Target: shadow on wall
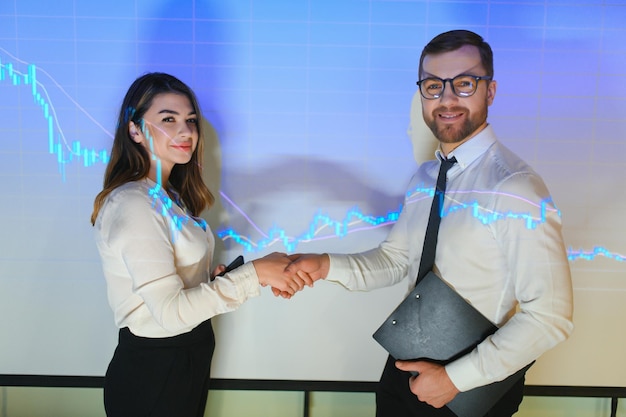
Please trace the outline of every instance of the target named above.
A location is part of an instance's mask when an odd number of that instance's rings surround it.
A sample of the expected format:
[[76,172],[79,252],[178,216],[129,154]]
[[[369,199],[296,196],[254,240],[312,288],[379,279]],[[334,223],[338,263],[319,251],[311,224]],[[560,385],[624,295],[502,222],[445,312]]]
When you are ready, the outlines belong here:
[[[189,25],[188,19],[197,17],[206,18],[228,14],[228,10],[222,10],[215,4],[195,4],[183,7],[175,1],[164,1],[155,11],[142,10],[140,15],[155,18],[142,20],[138,35],[139,39],[154,39],[155,43],[146,43],[146,48],[139,51],[138,62],[143,71],[164,71],[173,74],[192,86],[196,92],[203,112],[202,125],[205,139],[203,173],[204,180],[215,197],[215,205],[202,214],[214,232],[232,225],[220,194],[223,178],[229,184],[241,185],[246,192],[243,196],[248,203],[246,214],[254,219],[268,211],[262,205],[273,198],[282,198],[286,206],[292,203],[294,208],[301,207],[303,203],[313,210],[326,202],[336,203],[349,207],[357,206],[365,214],[384,215],[388,212],[397,210],[402,202],[402,196],[375,185],[349,169],[332,161],[300,155],[292,158],[272,159],[263,170],[252,172],[227,166],[222,172],[222,157],[219,133],[224,130],[219,103],[224,101],[218,88],[212,88],[228,76],[220,65],[210,65],[227,59],[226,52],[210,42],[198,47],[193,39],[212,40],[222,40],[239,34],[224,33],[220,26]],[[407,132],[412,143],[414,159],[419,163],[432,157],[437,143],[422,119],[420,95],[415,93],[410,110],[410,125]],[[228,248],[221,239],[217,238],[214,257],[219,260]],[[245,222],[237,225],[241,234],[254,233],[253,226]],[[410,178],[401,178],[405,185]],[[312,201],[302,201],[310,197]]]
[[[289,236],[303,236],[307,231],[307,224],[317,214],[328,215],[334,220],[341,221],[346,207],[356,208],[365,215],[384,216],[399,209],[403,203],[403,193],[396,191],[408,184],[410,178],[399,178],[399,187],[381,187],[380,183],[376,184],[347,165],[339,164],[329,159],[304,155],[295,155],[269,160],[263,168],[252,172],[240,168],[224,167],[223,176],[229,190],[236,190],[240,193],[237,197],[242,209],[250,219],[267,218],[267,210],[277,210],[275,217]],[[438,142],[423,120],[420,96],[417,91],[413,97],[410,112],[410,125],[407,132],[413,148],[413,156],[418,164],[426,160],[433,159]],[[238,234],[244,236],[259,236],[259,232],[244,216],[220,217],[224,212],[224,207],[220,205],[218,210],[211,213],[212,225],[219,224],[217,232],[227,227],[232,229]],[[205,160],[212,160],[216,164],[220,164],[219,145],[208,146]],[[340,212],[331,214],[333,207],[341,207]],[[281,251],[287,248],[280,246],[275,249]],[[290,227],[282,225],[292,220]],[[261,231],[268,234],[269,229]],[[214,137],[207,142],[218,139]]]
[[[210,191],[214,195],[215,199],[214,205],[203,213],[202,216],[208,223],[214,233],[225,221],[226,217],[226,213],[219,193],[221,188],[222,160],[220,142],[216,131],[209,121],[202,117],[201,128],[204,133],[205,142],[203,160],[203,178]],[[225,250],[224,242],[220,239],[216,238],[215,243],[214,259],[221,259],[221,255]]]
[[421,98],[419,91],[417,89],[413,96],[410,112],[410,124],[408,128],[407,133],[411,141],[413,149],[413,155],[418,165],[425,161],[434,159],[434,152],[438,146],[438,141],[434,136],[431,131],[423,120]]

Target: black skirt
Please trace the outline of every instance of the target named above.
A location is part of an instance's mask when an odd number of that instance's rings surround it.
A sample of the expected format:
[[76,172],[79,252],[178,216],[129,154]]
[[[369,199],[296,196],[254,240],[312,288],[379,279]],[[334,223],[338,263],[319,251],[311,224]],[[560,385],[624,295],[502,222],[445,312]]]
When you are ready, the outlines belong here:
[[188,333],[166,338],[149,338],[136,336],[127,328],[120,329],[118,345],[106,373],[104,387],[104,401],[107,417],[173,417],[199,417],[204,416],[210,380],[210,367],[215,345],[215,340],[211,322],[207,320]]

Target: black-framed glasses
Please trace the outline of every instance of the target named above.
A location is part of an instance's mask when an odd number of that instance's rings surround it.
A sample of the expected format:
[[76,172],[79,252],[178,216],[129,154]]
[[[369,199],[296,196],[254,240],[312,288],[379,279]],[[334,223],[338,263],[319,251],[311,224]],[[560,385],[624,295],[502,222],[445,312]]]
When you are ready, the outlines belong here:
[[462,97],[468,97],[473,95],[476,91],[480,80],[491,80],[492,76],[479,76],[462,74],[453,78],[443,79],[436,77],[430,77],[417,81],[421,95],[426,99],[432,100],[440,98],[444,92],[446,82],[449,82],[453,93],[457,96]]

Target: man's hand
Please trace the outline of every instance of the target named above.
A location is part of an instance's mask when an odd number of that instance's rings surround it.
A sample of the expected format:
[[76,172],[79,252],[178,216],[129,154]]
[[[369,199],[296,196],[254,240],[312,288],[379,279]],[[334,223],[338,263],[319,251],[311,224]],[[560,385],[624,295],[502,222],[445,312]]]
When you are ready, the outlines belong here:
[[459,392],[459,391],[450,379],[444,367],[440,365],[425,361],[396,361],[396,367],[401,370],[417,372],[419,375],[409,378],[409,385],[411,392],[417,396],[419,400],[428,404],[436,408],[441,408],[451,401]]
[[[328,254],[293,254],[288,256],[291,262],[289,263],[285,269],[284,274],[296,280],[299,280],[309,286],[312,287],[315,281],[326,278],[329,268],[330,261]],[[273,286],[272,290],[275,296],[280,296],[288,298],[288,294]]]
[[293,274],[297,274],[302,277],[307,276],[314,282],[320,279],[326,278],[330,265],[330,257],[326,254],[294,254],[289,256],[292,262],[286,267],[286,272]]
[[312,286],[314,282],[305,274],[289,274],[285,273],[285,268],[290,264],[291,260],[286,254],[275,252],[253,261],[254,266],[258,275],[260,284],[264,286],[270,285],[274,294],[279,295],[285,298],[289,298],[299,291],[303,289],[305,285]]

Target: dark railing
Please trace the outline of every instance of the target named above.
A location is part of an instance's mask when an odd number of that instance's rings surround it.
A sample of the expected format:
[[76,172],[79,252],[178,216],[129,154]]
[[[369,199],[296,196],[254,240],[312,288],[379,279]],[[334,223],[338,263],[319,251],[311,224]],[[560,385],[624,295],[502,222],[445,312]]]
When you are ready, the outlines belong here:
[[[211,390],[247,390],[270,391],[291,391],[302,392],[304,396],[303,417],[309,417],[310,393],[315,392],[374,392],[377,382],[339,381],[272,380],[217,379],[211,381]],[[618,402],[619,398],[626,398],[626,387],[558,386],[527,385],[524,392],[526,396],[582,397],[607,398],[611,400],[611,412],[610,417],[616,417]],[[97,388],[103,388],[104,377],[96,376],[20,375],[0,375],[0,386],[39,387]]]

